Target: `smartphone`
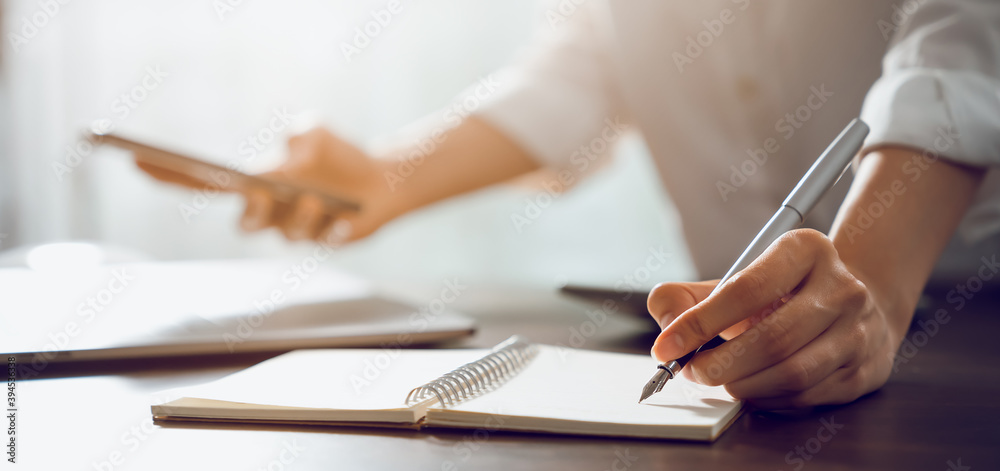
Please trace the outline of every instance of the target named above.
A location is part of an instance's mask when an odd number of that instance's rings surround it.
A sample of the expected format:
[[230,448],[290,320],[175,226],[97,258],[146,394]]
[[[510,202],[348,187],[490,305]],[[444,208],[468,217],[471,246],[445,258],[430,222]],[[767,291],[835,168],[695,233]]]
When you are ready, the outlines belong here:
[[93,143],[110,145],[133,152],[136,161],[188,176],[220,191],[244,192],[251,189],[260,188],[269,191],[275,200],[292,206],[301,194],[313,194],[321,200],[327,213],[332,215],[344,211],[357,211],[361,209],[359,204],[328,192],[297,183],[290,183],[262,176],[245,173],[212,163],[132,140],[113,133],[102,134],[90,132],[88,137]]

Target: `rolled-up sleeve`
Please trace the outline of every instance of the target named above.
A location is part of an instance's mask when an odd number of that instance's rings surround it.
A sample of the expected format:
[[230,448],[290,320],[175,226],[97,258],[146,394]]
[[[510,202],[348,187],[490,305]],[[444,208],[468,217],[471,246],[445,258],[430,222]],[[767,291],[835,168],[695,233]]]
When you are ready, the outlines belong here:
[[883,75],[868,92],[861,117],[872,127],[865,150],[871,150],[888,145],[900,145],[934,153],[961,163],[978,166],[1000,166],[1000,0],[909,0],[898,6],[892,18],[880,22],[881,28],[896,29],[892,43],[883,63]]
[[621,113],[607,52],[606,31],[601,29],[599,2],[587,2],[571,14],[550,17],[549,27],[518,61],[497,73],[499,89],[474,113],[517,142],[543,165],[555,168],[568,167],[571,156],[580,146],[600,136],[605,127],[626,121]]

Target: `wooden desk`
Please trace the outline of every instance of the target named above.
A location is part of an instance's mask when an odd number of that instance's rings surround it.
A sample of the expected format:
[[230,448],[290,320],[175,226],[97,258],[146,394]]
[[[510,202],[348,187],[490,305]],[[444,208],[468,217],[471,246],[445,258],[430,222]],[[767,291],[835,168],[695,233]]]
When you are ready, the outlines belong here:
[[[995,333],[1000,331],[1000,296],[982,292],[959,311],[907,360],[883,389],[852,404],[798,413],[748,412],[714,444],[497,433],[447,432],[419,433],[365,429],[302,427],[291,429],[232,426],[157,426],[150,421],[149,406],[160,390],[212,380],[245,366],[206,361],[153,365],[144,370],[111,375],[33,380],[20,383],[19,465],[9,469],[42,470],[303,470],[362,469],[366,470],[561,469],[585,470],[678,469],[819,470],[823,469],[1000,470],[1000,352]],[[580,328],[592,306],[536,290],[471,287],[453,306],[478,318],[482,328],[475,337],[454,345],[489,347],[513,333],[522,333],[539,342],[567,344],[573,328]],[[626,316],[611,317],[582,345],[586,348],[646,353],[652,340],[647,321]],[[434,297],[415,289],[407,294],[416,301]]]

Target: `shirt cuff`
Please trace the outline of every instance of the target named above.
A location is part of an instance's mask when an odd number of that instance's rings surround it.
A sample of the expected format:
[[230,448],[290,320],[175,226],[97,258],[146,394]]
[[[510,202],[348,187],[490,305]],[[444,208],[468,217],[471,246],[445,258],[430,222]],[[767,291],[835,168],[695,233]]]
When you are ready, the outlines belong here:
[[861,154],[883,146],[896,145],[917,149],[930,154],[938,155],[960,163],[977,166],[1000,166],[1000,81],[972,71],[912,68],[886,75],[877,81],[868,93],[863,107],[862,118],[872,128]]

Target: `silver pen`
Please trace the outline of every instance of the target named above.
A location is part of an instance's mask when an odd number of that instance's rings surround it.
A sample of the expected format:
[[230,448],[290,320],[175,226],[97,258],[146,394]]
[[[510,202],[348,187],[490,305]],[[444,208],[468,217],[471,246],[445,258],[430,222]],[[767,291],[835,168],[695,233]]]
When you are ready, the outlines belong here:
[[[716,286],[712,293],[716,291],[731,277],[748,266],[781,235],[799,226],[822,197],[840,178],[846,171],[853,158],[859,151],[869,131],[869,127],[859,119],[854,119],[848,125],[827,148],[804,175],[777,211],[765,225],[738,259]],[[712,349],[726,341],[717,336],[704,345],[680,358],[658,365],[656,372],[643,389],[639,402],[662,390],[667,381],[674,378],[693,356],[703,349]]]

